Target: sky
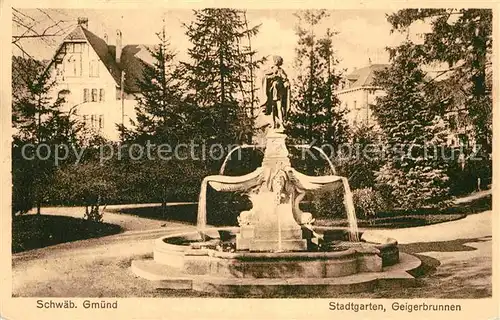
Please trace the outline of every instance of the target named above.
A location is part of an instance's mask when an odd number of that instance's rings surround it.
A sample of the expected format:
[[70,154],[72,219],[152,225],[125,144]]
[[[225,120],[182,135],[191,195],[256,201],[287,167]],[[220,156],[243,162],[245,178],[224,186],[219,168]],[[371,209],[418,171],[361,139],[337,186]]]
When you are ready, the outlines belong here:
[[[106,9],[97,10],[93,9],[45,9],[51,18],[36,9],[22,9],[23,13],[41,22],[35,27],[42,31],[45,27],[52,24],[52,20],[65,20],[60,25],[63,30],[70,32],[76,25],[77,17],[87,17],[89,21],[89,30],[101,37],[106,33],[111,44],[115,43],[117,29],[121,30],[123,37],[123,45],[132,44],[154,44],[158,42],[155,33],[161,30],[163,18],[165,19],[166,31],[173,49],[178,53],[178,59],[182,61],[187,60],[187,50],[190,46],[183,24],[189,24],[193,17],[193,12],[187,9],[163,10],[155,9],[114,10]],[[348,71],[368,65],[369,58],[374,63],[388,63],[388,55],[384,48],[396,45],[404,39],[404,35],[390,32],[391,26],[386,20],[386,14],[391,12],[379,10],[356,10],[329,10],[329,15],[317,28],[317,32],[320,37],[328,28],[339,33],[334,37],[334,45],[340,62],[338,67]],[[294,16],[295,10],[272,9],[274,10],[247,10],[247,16],[250,26],[261,25],[259,34],[252,39],[252,47],[257,50],[259,56],[279,55],[284,58],[284,70],[291,70],[295,54],[295,47],[298,40],[294,30],[298,19]],[[51,59],[63,37],[55,37],[47,41],[43,42],[39,40],[24,40],[23,47],[31,54],[40,59]],[[21,32],[13,24],[13,34]],[[18,50],[14,48],[14,54],[19,54]]]

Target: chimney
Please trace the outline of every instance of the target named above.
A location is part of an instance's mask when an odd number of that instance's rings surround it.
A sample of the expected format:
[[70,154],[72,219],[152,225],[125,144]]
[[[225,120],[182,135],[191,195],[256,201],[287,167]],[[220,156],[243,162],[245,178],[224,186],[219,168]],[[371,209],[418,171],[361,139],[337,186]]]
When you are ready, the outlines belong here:
[[77,21],[79,26],[84,27],[82,28],[88,29],[88,18],[86,17],[79,17]]
[[122,34],[120,30],[117,30],[116,37],[116,46],[115,55],[115,59],[117,63],[120,63],[121,56],[122,50]]
[[103,37],[106,44],[108,44],[108,37],[107,32],[106,34],[105,32]]

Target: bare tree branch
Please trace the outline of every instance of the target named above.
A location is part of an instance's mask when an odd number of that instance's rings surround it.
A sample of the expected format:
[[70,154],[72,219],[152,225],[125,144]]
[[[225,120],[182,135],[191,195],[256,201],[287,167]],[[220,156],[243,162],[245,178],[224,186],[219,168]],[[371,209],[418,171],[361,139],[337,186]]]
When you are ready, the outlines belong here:
[[[42,41],[49,46],[53,46],[55,42],[55,37],[61,36],[67,31],[68,27],[64,27],[61,25],[70,21],[66,20],[60,19],[55,19],[51,11],[50,10],[38,9],[32,13],[22,10],[13,8],[13,16],[12,20],[15,27],[18,31],[18,33],[12,36],[12,42],[22,53],[31,57],[21,42],[22,39],[37,39]],[[56,13],[65,14],[61,12],[55,11]]]

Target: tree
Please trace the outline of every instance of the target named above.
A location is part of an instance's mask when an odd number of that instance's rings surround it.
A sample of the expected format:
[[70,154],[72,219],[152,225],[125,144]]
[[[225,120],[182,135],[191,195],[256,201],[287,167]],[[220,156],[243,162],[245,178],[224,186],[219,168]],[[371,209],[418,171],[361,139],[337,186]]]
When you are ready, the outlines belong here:
[[434,100],[433,88],[427,85],[425,72],[421,68],[416,57],[420,54],[419,48],[414,46],[412,42],[406,42],[398,47],[390,49],[391,66],[377,74],[375,83],[386,91],[386,96],[376,98],[377,102],[372,108],[377,121],[384,133],[387,150],[387,161],[377,174],[377,183],[390,198],[395,206],[402,208],[416,208],[424,206],[437,206],[442,204],[448,199],[448,188],[447,163],[444,157],[447,153],[446,138],[449,133],[443,121],[444,108],[442,103]]
[[[325,10],[308,10],[301,14],[297,14],[299,21],[297,28],[297,34],[299,38],[296,50],[295,68],[298,74],[294,87],[292,103],[292,111],[287,122],[287,131],[293,140],[299,143],[321,146],[326,144],[330,146],[330,151],[338,150],[338,146],[348,138],[348,127],[344,115],[344,111],[340,109],[340,102],[333,93],[340,80],[340,74],[334,69],[338,61],[335,56],[333,44],[333,39],[336,33],[328,29],[323,38],[317,39],[315,27],[327,14]],[[311,174],[314,170],[315,164],[308,159],[306,163],[306,170]]]
[[[63,36],[69,30],[76,25],[65,19],[66,14],[58,9],[22,9],[12,8],[12,35],[11,44],[19,51],[15,53],[25,58],[35,59],[26,44],[27,41],[32,42],[37,40],[37,44],[51,46],[55,45],[59,37]],[[12,66],[15,68],[18,66]]]
[[[35,204],[40,215],[40,208],[48,190],[47,186],[51,181],[56,165],[54,161],[55,151],[62,144],[68,145],[76,142],[79,127],[71,117],[70,113],[61,112],[60,107],[64,100],[64,96],[52,97],[50,92],[56,83],[46,71],[46,66],[36,60],[13,57],[16,72],[13,81],[13,100],[12,121],[15,132],[13,138],[12,152],[13,190],[13,212],[19,211],[24,212],[30,209]],[[37,148],[45,144],[43,149]],[[41,151],[35,155],[35,150]]]
[[181,72],[174,62],[175,54],[171,48],[165,32],[165,26],[160,33],[157,33],[160,43],[153,48],[149,50],[155,62],[152,65],[142,61],[144,66],[142,76],[137,82],[140,89],[140,94],[136,97],[137,105],[135,109],[137,116],[136,130],[134,139],[138,142],[150,141],[154,143],[157,142],[174,144],[180,142],[187,120],[185,114],[186,109],[182,103],[182,97],[183,93]]
[[356,128],[352,133],[352,148],[347,152],[340,152],[335,159],[334,165],[339,175],[348,177],[349,183],[352,189],[373,188],[376,183],[376,173],[382,166],[384,162],[382,151],[380,144],[382,132],[375,126],[362,125]]
[[185,25],[187,35],[193,45],[188,51],[191,62],[184,63],[187,73],[187,83],[189,91],[188,101],[200,109],[196,115],[198,136],[210,142],[229,144],[246,140],[253,130],[253,121],[248,114],[249,105],[255,104],[253,69],[260,63],[252,58],[256,53],[250,47],[244,48],[241,44],[245,38],[249,39],[258,32],[258,26],[250,28],[244,16],[244,11],[226,8],[220,9],[210,9],[194,10],[195,19],[189,25]]
[[[464,121],[472,126],[463,125],[459,133],[468,141],[475,141],[474,145],[479,148],[479,157],[483,159],[482,163],[484,174],[477,175],[491,180],[492,126],[492,22],[492,9],[404,9],[388,16],[388,20],[392,25],[393,31],[406,32],[416,21],[423,21],[429,23],[432,31],[424,35],[422,43],[412,45],[417,53],[414,58],[420,63],[428,65],[437,63],[445,65],[444,69],[431,79],[429,86],[439,86],[442,90],[435,90],[435,100],[447,101],[447,112],[453,122]],[[445,86],[439,83],[443,77],[447,77]]]

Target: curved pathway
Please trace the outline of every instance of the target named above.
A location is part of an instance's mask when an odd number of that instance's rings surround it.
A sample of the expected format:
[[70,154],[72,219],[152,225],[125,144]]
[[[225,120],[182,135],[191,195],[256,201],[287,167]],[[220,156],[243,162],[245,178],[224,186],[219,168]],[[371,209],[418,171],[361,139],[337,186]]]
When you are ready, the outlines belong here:
[[[104,221],[122,225],[127,231],[120,234],[99,238],[66,243],[16,254],[12,256],[13,278],[13,292],[14,296],[93,297],[113,296],[120,297],[152,297],[179,294],[179,292],[158,292],[149,282],[136,278],[129,270],[131,260],[152,255],[153,240],[167,233],[182,230],[192,230],[193,226],[180,223],[166,222],[118,214],[106,213]],[[387,297],[410,298],[415,297],[470,298],[491,296],[492,211],[485,211],[460,220],[428,226],[402,229],[376,230],[382,234],[397,239],[402,251],[413,253],[435,262],[433,273],[421,279],[420,287],[415,288],[407,288],[403,290],[383,291],[355,295],[355,297]],[[81,218],[82,213],[76,209],[68,214],[68,208],[59,208],[51,210],[44,208],[42,213],[61,214],[67,215],[76,214]]]

